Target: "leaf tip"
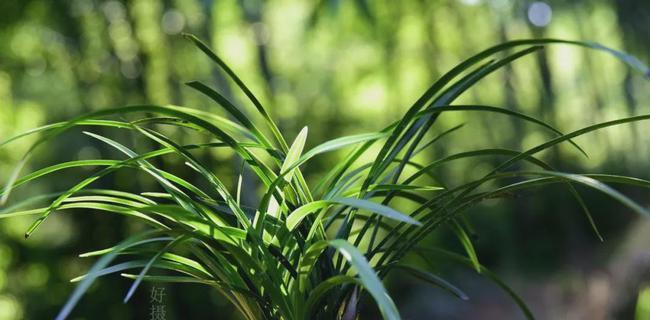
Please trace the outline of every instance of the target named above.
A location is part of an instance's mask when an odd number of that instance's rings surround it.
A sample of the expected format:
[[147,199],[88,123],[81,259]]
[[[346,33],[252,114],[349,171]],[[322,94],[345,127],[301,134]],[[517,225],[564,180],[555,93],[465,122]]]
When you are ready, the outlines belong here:
[[185,32],[181,32],[181,36],[184,38],[188,40],[192,40],[196,39],[196,36],[190,33]]
[[128,302],[130,299],[132,295],[132,293],[133,292],[129,291],[123,300],[124,305],[125,304],[128,303]]

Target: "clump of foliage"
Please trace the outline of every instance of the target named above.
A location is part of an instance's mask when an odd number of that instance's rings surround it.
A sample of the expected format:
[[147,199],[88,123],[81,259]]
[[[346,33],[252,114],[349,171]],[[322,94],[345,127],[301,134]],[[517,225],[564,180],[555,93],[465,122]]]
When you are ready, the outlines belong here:
[[[542,49],[547,44],[571,44],[608,52],[645,73],[648,69],[633,57],[592,43],[547,39],[520,40],[503,43],[472,56],[443,75],[411,106],[403,117],[381,131],[333,139],[304,152],[309,130],[305,127],[290,144],[257,98],[221,59],[194,36],[187,35],[246,95],[264,122],[256,123],[224,96],[198,81],[187,83],[222,106],[235,121],[201,110],[177,106],[138,105],[98,111],[68,121],[40,127],[2,142],[0,147],[24,136],[40,133],[40,138],[26,154],[2,192],[4,204],[11,190],[46,175],[69,168],[90,166],[102,168],[55,197],[47,207],[28,209],[34,198],[3,210],[1,217],[33,215],[38,217],[24,236],[29,237],[52,213],[73,209],[106,211],[139,219],[151,227],[130,237],[115,246],[81,255],[99,258],[87,274],[74,280],[80,283],[56,319],[65,319],[96,277],[135,269],[141,272],[121,275],[134,281],[124,300],[128,300],[142,281],[197,283],[216,289],[247,319],[355,319],[361,294],[370,294],[385,319],[399,319],[399,312],[380,280],[396,269],[442,288],[464,300],[467,294],[435,274],[404,262],[406,254],[431,259],[444,259],[473,267],[505,290],[528,318],[534,317],[519,297],[478,261],[462,212],[484,200],[528,188],[558,183],[576,198],[598,235],[589,211],[574,185],[585,185],[607,194],[638,213],[648,216],[648,211],[604,183],[620,183],[649,188],[649,181],[619,175],[562,173],[535,155],[566,141],[581,153],[585,152],[570,139],[607,127],[650,119],[650,115],[639,115],[596,124],[565,134],[539,119],[507,109],[484,105],[452,105],[456,98],[489,74],[518,59]],[[538,125],[555,136],[546,142],[524,151],[493,148],[461,152],[422,165],[413,158],[454,132],[460,125],[429,139],[427,134],[443,112],[493,112]],[[96,126],[125,129],[159,144],[159,149],[140,153],[104,135],[83,132],[127,156],[123,160],[99,159],[71,161],[52,165],[21,177],[19,172],[35,149],[71,128]],[[231,149],[255,175],[264,191],[256,207],[241,205],[241,194],[246,185],[228,186],[193,154],[200,150]],[[438,166],[461,159],[503,155],[508,158],[481,179],[443,188],[434,182]],[[123,168],[141,170],[156,180],[162,190],[137,194],[122,190],[90,189],[92,183]],[[300,168],[317,155],[352,146],[346,157],[310,187]],[[418,242],[443,225],[451,226],[465,248],[465,256],[445,250],[418,247]],[[209,187],[203,187],[154,165],[152,160],[166,155],[181,158]],[[213,142],[182,145],[163,133],[160,127],[169,125],[211,136]],[[522,162],[536,169],[514,170],[513,165]],[[401,209],[399,203],[410,202],[415,210]],[[125,120],[126,115],[140,115],[136,120]],[[152,275],[153,269],[166,271],[163,275]],[[364,162],[370,152],[374,161]],[[378,153],[370,147],[379,144]]]

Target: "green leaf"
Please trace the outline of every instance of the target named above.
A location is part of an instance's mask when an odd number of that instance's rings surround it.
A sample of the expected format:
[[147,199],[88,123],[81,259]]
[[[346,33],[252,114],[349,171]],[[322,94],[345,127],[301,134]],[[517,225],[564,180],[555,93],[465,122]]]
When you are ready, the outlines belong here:
[[253,132],[258,141],[259,141],[269,148],[272,148],[271,144],[263,133],[254,125],[252,121],[231,102],[220,94],[207,86],[197,81],[193,81],[185,84],[201,92],[211,98],[222,106],[236,119],[245,127]]
[[[480,268],[481,274],[498,285],[501,289],[505,291],[517,305],[527,319],[531,320],[535,319],[532,313],[521,297],[518,296],[514,290],[513,290],[495,274],[483,266],[481,264]],[[432,249],[422,248],[417,248],[416,251],[422,256],[423,260],[428,261],[430,260],[425,258],[425,255],[435,255],[445,259],[461,263],[471,268],[475,267],[474,266],[473,262],[469,259],[455,253],[449,251],[436,248]]]
[[525,174],[533,174],[547,176],[554,176],[585,185],[602,192],[617,200],[629,208],[650,219],[650,211],[644,208],[637,203],[621,193],[601,182],[597,180],[584,175],[564,173],[552,171],[545,171],[537,172],[531,171],[529,172],[521,172]]
[[317,210],[325,208],[333,204],[340,204],[355,208],[367,210],[394,220],[414,225],[422,225],[418,221],[398,211],[387,206],[366,200],[354,198],[335,198],[333,199],[315,201],[302,206],[290,213],[286,220],[286,225],[289,230],[293,230],[307,216]]
[[354,135],[349,136],[335,139],[326,142],[319,145],[308,151],[295,162],[287,170],[293,168],[302,164],[316,155],[339,149],[345,147],[358,144],[363,142],[374,141],[386,137],[387,133],[378,132],[376,133],[370,133]]
[[102,256],[93,266],[68,299],[66,303],[55,318],[57,320],[63,320],[67,318],[75,306],[90,286],[98,276],[98,271],[106,267],[115,257],[119,251],[135,246],[147,243],[161,241],[170,241],[174,239],[170,237],[155,237],[161,233],[159,232],[146,232],[128,238],[117,245],[115,251]]
[[330,240],[328,245],[335,247],[344,258],[356,269],[360,282],[363,286],[370,294],[374,299],[384,319],[391,320],[401,319],[396,306],[386,291],[377,275],[366,259],[356,247],[342,239]]
[[305,304],[306,304],[305,310],[307,311],[306,316],[316,313],[320,312],[320,310],[316,310],[317,308],[316,302],[317,303],[322,299],[323,299],[327,292],[341,285],[346,284],[357,284],[361,285],[360,281],[356,278],[350,276],[344,275],[336,275],[324,280],[317,285],[314,289],[309,292],[309,296]]
[[301,255],[300,260],[298,267],[298,287],[301,292],[305,292],[307,288],[307,284],[308,278],[310,274],[318,259],[322,253],[329,245],[326,241],[322,240],[313,244]]
[[[441,288],[459,298],[462,300],[469,300],[469,297],[461,290],[444,279],[436,275],[407,265],[401,264],[397,264],[392,266],[394,268],[400,269],[405,271],[411,275],[419,279],[434,285]],[[480,268],[478,271],[480,272]]]
[[187,238],[183,236],[179,236],[168,244],[151,258],[139,274],[127,293],[123,301],[125,304],[130,299],[141,282],[143,278],[152,266],[160,257],[162,255],[167,251],[171,250],[174,246],[187,239]]
[[288,182],[290,182],[293,174],[293,170],[296,169],[289,170],[289,168],[296,167],[292,165],[297,162],[301,154],[305,144],[308,132],[308,128],[304,127],[299,133],[291,146],[283,163],[280,172],[284,174],[284,179]]
[[149,275],[141,276],[139,275],[122,273],[120,276],[130,279],[134,280],[139,278],[143,281],[148,281],[162,283],[189,283],[204,284],[210,286],[221,286],[217,281],[201,279],[191,277],[181,276],[157,276]]
[[256,220],[263,224],[266,215],[268,207],[271,202],[272,195],[277,191],[276,188],[286,181],[282,177],[295,168],[296,168],[316,155],[363,142],[376,140],[385,136],[385,133],[370,133],[368,134],[364,134],[349,136],[331,140],[313,148],[301,156],[298,160],[288,167],[284,173],[281,173],[269,187],[268,190],[262,199],[259,209],[260,215]]
[[229,76],[251,101],[259,112],[263,117],[268,125],[283,151],[287,151],[287,145],[277,126],[266,110],[252,92],[224,61],[220,58],[203,42],[193,35],[185,33],[182,35],[187,39],[191,41],[213,61]]
[[472,262],[476,271],[480,274],[480,264],[475,250],[472,242],[462,225],[460,225],[456,219],[452,219],[450,223],[452,229],[464,248],[469,258]]

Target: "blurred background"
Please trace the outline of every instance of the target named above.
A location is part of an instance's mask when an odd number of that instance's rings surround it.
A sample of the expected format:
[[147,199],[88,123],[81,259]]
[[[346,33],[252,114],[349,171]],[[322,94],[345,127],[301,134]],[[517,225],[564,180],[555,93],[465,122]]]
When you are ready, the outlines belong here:
[[[268,108],[290,142],[304,125],[309,126],[308,147],[338,136],[377,130],[398,119],[436,78],[467,57],[496,43],[519,38],[544,37],[594,41],[632,54],[650,63],[650,0],[515,1],[511,0],[411,0],[407,1],[331,0],[164,0],[101,1],[97,0],[0,0],[0,140],[32,128],[93,110],[139,103],[176,104],[223,113],[220,108],[182,83],[192,80],[208,82],[247,111],[252,110],[240,92],[180,33],[190,32],[205,40],[240,76]],[[540,319],[650,319],[650,223],[600,193],[580,188],[606,240],[600,243],[577,204],[561,187],[525,191],[510,199],[491,200],[468,212],[477,232],[476,244],[480,260],[514,287]],[[610,55],[569,46],[551,46],[486,78],[457,102],[501,106],[536,116],[567,132],[601,121],[650,112],[650,82]],[[0,219],[0,320],[53,318],[74,288],[67,280],[82,274],[93,261],[76,257],[80,253],[113,245],[134,229],[133,222],[114,215],[74,212],[53,215],[30,240],[23,239],[32,218]],[[464,302],[412,279],[389,278],[389,287],[405,319],[523,319],[515,305],[495,286],[464,267],[440,266],[440,272],[471,296]],[[604,172],[650,179],[650,126],[645,122],[595,132],[575,140],[590,154],[588,159],[565,145],[540,154],[560,170],[570,172]],[[465,126],[426,155],[429,161],[453,153],[491,147],[522,149],[542,143],[552,136],[538,128],[498,115],[451,113],[443,115],[433,130],[438,133],[465,122]],[[115,275],[98,280],[75,310],[73,319],[150,319],[149,284],[143,286],[129,304],[121,303],[131,281]],[[165,285],[167,319],[234,319],[233,310],[214,292],[193,285]],[[24,173],[61,161],[121,156],[75,130],[38,151]],[[60,191],[92,173],[94,168],[53,175],[14,193],[13,203],[30,195]],[[485,159],[479,162],[474,159],[443,167],[439,179],[451,183],[475,177],[504,159]],[[0,182],[4,182],[33,139],[25,139],[0,148]],[[98,186],[145,190],[154,184],[125,170],[101,181]],[[234,181],[239,165],[223,150],[204,156],[219,174]],[[320,156],[306,168],[308,181],[330,167],[342,154]],[[443,229],[424,241],[428,244],[460,250],[460,244]],[[646,207],[650,204],[647,189],[618,188]],[[131,139],[123,132],[91,128],[95,132],[106,133],[118,140]],[[191,170],[171,160],[164,160],[182,175],[191,175]],[[366,305],[368,320],[377,316],[373,304]],[[141,145],[140,152],[153,147]]]

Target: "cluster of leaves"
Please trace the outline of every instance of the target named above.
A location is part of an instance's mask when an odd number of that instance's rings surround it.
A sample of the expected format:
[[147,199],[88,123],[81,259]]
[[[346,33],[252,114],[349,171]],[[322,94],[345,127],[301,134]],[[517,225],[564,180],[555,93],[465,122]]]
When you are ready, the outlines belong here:
[[[597,232],[586,205],[573,185],[584,185],[603,192],[643,215],[650,215],[645,209],[604,183],[620,183],[650,188],[650,182],[636,178],[601,174],[578,174],[558,172],[534,155],[564,142],[584,153],[571,139],[602,128],[650,119],[650,115],[640,115],[597,124],[566,134],[540,120],[511,110],[485,105],[451,105],[455,99],[486,76],[513,61],[540,50],[547,44],[569,44],[607,51],[645,73],[648,69],[634,58],[593,43],[546,39],[510,41],[487,49],[461,63],[440,78],[415,102],[401,119],[380,131],[334,139],[302,152],[309,133],[304,128],[290,145],[259,101],[232,70],[200,40],[187,35],[247,96],[263,119],[262,128],[225,97],[202,83],[190,81],[189,86],[208,96],[225,109],[236,122],[201,110],[175,106],[138,105],[98,111],[68,121],[40,127],[2,142],[1,147],[24,136],[40,133],[40,137],[26,154],[1,192],[3,204],[13,189],[46,175],[69,168],[91,166],[100,169],[67,190],[55,195],[47,207],[25,209],[40,199],[31,199],[2,210],[1,218],[31,215],[38,217],[24,236],[28,237],[53,213],[71,209],[100,210],[137,218],[151,227],[148,231],[137,234],[110,248],[87,253],[82,257],[100,257],[87,274],[74,280],[80,283],[56,319],[65,319],[96,277],[116,273],[135,280],[124,301],[129,299],[142,281],[197,283],[217,289],[247,319],[353,319],[358,312],[359,295],[363,292],[369,293],[385,319],[399,319],[399,312],[380,281],[395,269],[400,270],[440,287],[463,299],[467,298],[463,292],[438,276],[402,262],[407,254],[419,255],[427,260],[435,257],[468,265],[494,281],[511,295],[528,318],[533,316],[523,302],[501,281],[479,263],[461,212],[483,200],[522,189],[558,183],[566,187],[580,204]],[[417,163],[413,158],[462,126],[457,126],[430,139],[427,134],[442,112],[494,112],[533,123],[555,135],[546,142],[524,151],[492,148],[457,153],[426,164]],[[124,154],[125,160],[94,159],[70,161],[50,166],[20,177],[20,171],[35,149],[68,129],[98,126],[130,130],[160,145],[160,149],[139,153],[108,137],[89,132],[83,132]],[[240,203],[242,180],[232,189],[193,155],[193,151],[221,148],[233,150],[254,173],[265,192],[255,208]],[[430,185],[439,166],[457,159],[504,155],[507,159],[482,178],[455,186],[445,187]],[[125,168],[140,170],[151,176],[161,187],[161,191],[136,194],[120,190],[90,189],[92,182]],[[317,155],[346,147],[355,147],[311,188],[306,182],[300,167]],[[466,256],[441,249],[425,249],[417,246],[419,241],[442,225],[450,225],[465,248]],[[183,160],[210,188],[203,188],[152,164],[151,159],[172,154]],[[211,135],[213,142],[181,146],[155,128],[160,125],[170,125]],[[525,161],[538,170],[513,170],[511,165]],[[146,115],[133,121],[113,119],[127,114]],[[398,211],[395,204],[410,202],[415,210]],[[152,269],[165,270],[164,276],[149,274]],[[138,274],[121,273],[131,269],[141,270]],[[364,164],[370,153],[375,160]],[[496,181],[499,187],[486,187]]]

